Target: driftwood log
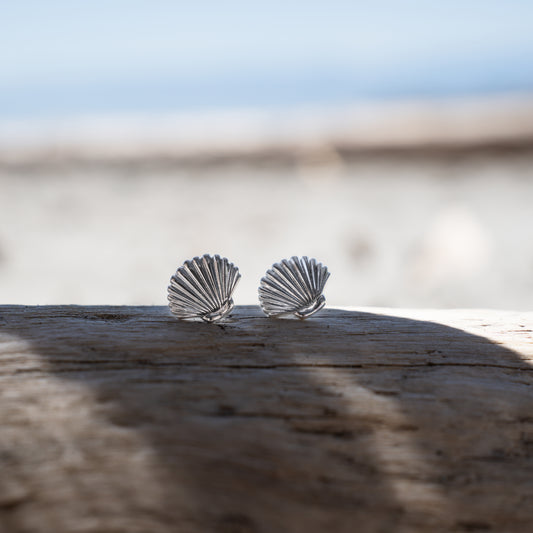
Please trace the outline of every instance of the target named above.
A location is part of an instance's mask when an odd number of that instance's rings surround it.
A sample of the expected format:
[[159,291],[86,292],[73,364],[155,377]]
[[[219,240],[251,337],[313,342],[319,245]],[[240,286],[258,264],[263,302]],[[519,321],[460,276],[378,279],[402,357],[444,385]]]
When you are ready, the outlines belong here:
[[0,532],[99,532],[108,533],[209,532],[226,533],[313,532],[533,532],[533,313],[486,311],[423,311],[328,309],[307,321],[266,319],[256,307],[237,307],[231,319],[219,325],[176,321],[164,307],[0,306]]

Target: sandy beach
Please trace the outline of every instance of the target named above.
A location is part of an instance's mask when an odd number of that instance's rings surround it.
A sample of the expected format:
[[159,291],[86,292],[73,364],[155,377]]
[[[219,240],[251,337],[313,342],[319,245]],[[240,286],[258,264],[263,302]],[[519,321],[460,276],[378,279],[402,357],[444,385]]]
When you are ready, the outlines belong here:
[[[259,120],[251,123],[250,143],[238,144],[245,130],[235,127],[225,139],[222,128],[208,144],[198,130],[183,142],[163,126],[121,136],[115,130],[106,130],[116,141],[106,146],[104,136],[78,129],[78,137],[60,129],[44,142],[34,130],[33,140],[10,139],[3,127],[0,146],[0,299],[1,303],[163,304],[169,275],[187,258],[208,252],[226,255],[240,267],[243,277],[235,295],[237,303],[255,304],[259,279],[273,262],[291,255],[311,255],[327,264],[332,273],[326,292],[329,305],[366,305],[414,307],[485,307],[529,309],[533,300],[533,146],[530,135],[529,104],[521,108],[522,121],[516,120],[518,105],[497,108],[478,106],[465,113],[435,110],[403,115],[404,136],[398,110],[389,123],[360,120],[351,135],[341,134],[354,117],[341,124],[338,114],[296,127],[277,137]],[[297,135],[300,126],[308,135]]]

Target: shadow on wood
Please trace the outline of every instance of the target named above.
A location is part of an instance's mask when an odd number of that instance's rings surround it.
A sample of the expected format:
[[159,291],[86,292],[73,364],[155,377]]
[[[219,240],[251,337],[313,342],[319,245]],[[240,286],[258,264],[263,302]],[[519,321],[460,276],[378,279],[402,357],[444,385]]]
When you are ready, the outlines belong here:
[[[218,325],[178,322],[162,307],[1,306],[0,315],[1,432],[0,437],[0,531],[5,532],[254,532],[422,532],[457,531],[530,532],[533,519],[533,423],[531,315],[505,315],[501,325],[492,318],[461,316],[451,322],[494,335],[508,334],[508,345],[516,345],[520,354],[478,335],[435,322],[363,312],[329,309],[306,321],[265,319],[256,307],[239,307],[230,321]],[[426,312],[428,318],[439,319],[438,312]]]

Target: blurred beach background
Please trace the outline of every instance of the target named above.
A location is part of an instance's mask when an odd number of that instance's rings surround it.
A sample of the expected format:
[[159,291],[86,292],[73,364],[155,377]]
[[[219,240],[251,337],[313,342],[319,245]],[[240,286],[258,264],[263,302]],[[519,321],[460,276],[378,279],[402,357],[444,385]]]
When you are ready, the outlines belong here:
[[169,277],[184,260],[205,253],[222,253],[240,267],[243,277],[234,296],[237,304],[257,303],[257,285],[271,263],[292,255],[311,255],[328,265],[332,275],[325,290],[329,305],[422,307],[478,307],[531,309],[533,300],[533,3],[520,1],[349,1],[193,2],[115,0],[86,2],[20,0],[0,6],[0,303],[43,304],[165,304]]

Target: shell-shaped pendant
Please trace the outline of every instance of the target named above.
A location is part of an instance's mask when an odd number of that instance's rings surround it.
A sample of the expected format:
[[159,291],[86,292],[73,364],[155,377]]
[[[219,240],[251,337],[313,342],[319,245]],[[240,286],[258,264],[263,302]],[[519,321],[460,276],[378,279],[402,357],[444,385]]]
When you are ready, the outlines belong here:
[[240,274],[237,267],[231,263],[226,258],[222,258],[218,255],[212,256],[206,254],[201,257],[196,257],[184,263],[171,278],[168,290],[168,301],[171,312],[180,319],[200,318],[207,322],[215,322],[230,313],[234,306],[232,294],[240,278]]
[[291,257],[273,265],[261,280],[259,291],[259,298],[262,309],[269,316],[277,316],[287,314],[292,314],[303,319],[313,315],[325,306],[325,298],[322,293],[326,282],[330,275],[326,267],[316,261],[305,257]]

